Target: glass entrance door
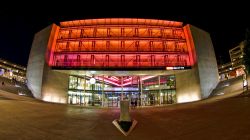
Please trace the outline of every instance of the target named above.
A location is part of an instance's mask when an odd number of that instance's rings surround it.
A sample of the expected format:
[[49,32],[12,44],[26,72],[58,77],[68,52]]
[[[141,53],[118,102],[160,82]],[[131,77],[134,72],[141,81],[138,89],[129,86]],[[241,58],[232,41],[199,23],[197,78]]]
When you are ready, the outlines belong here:
[[112,93],[108,93],[108,107],[118,107],[119,97],[117,93],[113,92]]

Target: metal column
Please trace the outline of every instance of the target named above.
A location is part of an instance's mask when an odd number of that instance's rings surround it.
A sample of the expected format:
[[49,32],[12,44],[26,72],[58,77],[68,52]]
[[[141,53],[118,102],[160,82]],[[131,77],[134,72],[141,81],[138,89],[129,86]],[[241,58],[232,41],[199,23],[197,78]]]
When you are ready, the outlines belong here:
[[160,101],[161,97],[161,94],[160,96],[161,91],[160,84],[160,74],[158,77],[158,81],[159,91],[158,96],[158,100],[159,106],[161,103],[161,99]]
[[102,80],[103,78],[102,83],[102,107],[104,107],[104,74],[103,76]]
[[[84,75],[84,104],[86,104],[86,96],[85,98],[86,94],[86,75]],[[85,74],[86,74],[86,73],[85,72]]]
[[122,84],[121,88],[122,86],[121,97],[121,102],[123,99],[123,75],[121,78],[121,86]]
[[141,97],[142,97],[143,93],[142,84],[142,80],[141,76],[139,76],[140,82],[140,91],[141,95],[140,94],[141,105],[143,105],[142,102],[143,102]]

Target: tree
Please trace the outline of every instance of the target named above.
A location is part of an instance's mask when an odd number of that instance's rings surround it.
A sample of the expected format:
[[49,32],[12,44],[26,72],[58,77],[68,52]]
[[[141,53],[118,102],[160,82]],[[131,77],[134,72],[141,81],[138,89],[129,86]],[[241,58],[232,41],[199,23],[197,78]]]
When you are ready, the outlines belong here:
[[245,66],[245,69],[247,73],[246,73],[247,75],[250,71],[250,32],[248,28],[246,31],[245,40],[246,38],[244,48],[243,52],[244,50],[243,62]]
[[244,83],[246,80],[246,90],[248,90],[248,86],[247,81],[248,83],[247,76],[250,71],[250,33],[249,29],[246,29],[245,40],[244,44],[244,48],[243,53],[244,51],[243,59],[243,63],[245,67],[244,71],[245,73],[245,75],[243,77],[243,91],[244,89]]

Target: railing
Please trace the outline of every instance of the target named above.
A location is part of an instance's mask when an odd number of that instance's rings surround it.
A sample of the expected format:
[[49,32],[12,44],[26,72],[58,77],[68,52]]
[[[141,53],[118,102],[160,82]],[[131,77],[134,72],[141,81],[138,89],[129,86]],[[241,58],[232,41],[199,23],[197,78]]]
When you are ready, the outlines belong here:
[[172,62],[155,62],[153,65],[150,61],[142,62],[123,63],[119,62],[98,62],[94,63],[94,64],[88,61],[81,61],[77,62],[71,61],[72,62],[57,61],[54,66],[59,67],[107,67],[105,68],[110,67],[158,67],[175,66],[187,66],[187,62],[186,61]]

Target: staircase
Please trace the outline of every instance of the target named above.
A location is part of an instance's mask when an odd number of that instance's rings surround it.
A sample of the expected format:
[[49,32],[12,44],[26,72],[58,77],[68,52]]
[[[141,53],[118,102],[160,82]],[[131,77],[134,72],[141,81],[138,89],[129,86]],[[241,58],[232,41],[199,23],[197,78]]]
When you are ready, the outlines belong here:
[[0,89],[4,91],[5,91],[19,95],[31,97],[33,97],[33,95],[29,89],[28,88],[26,84],[18,81],[14,81],[10,79],[4,77],[0,77]]

